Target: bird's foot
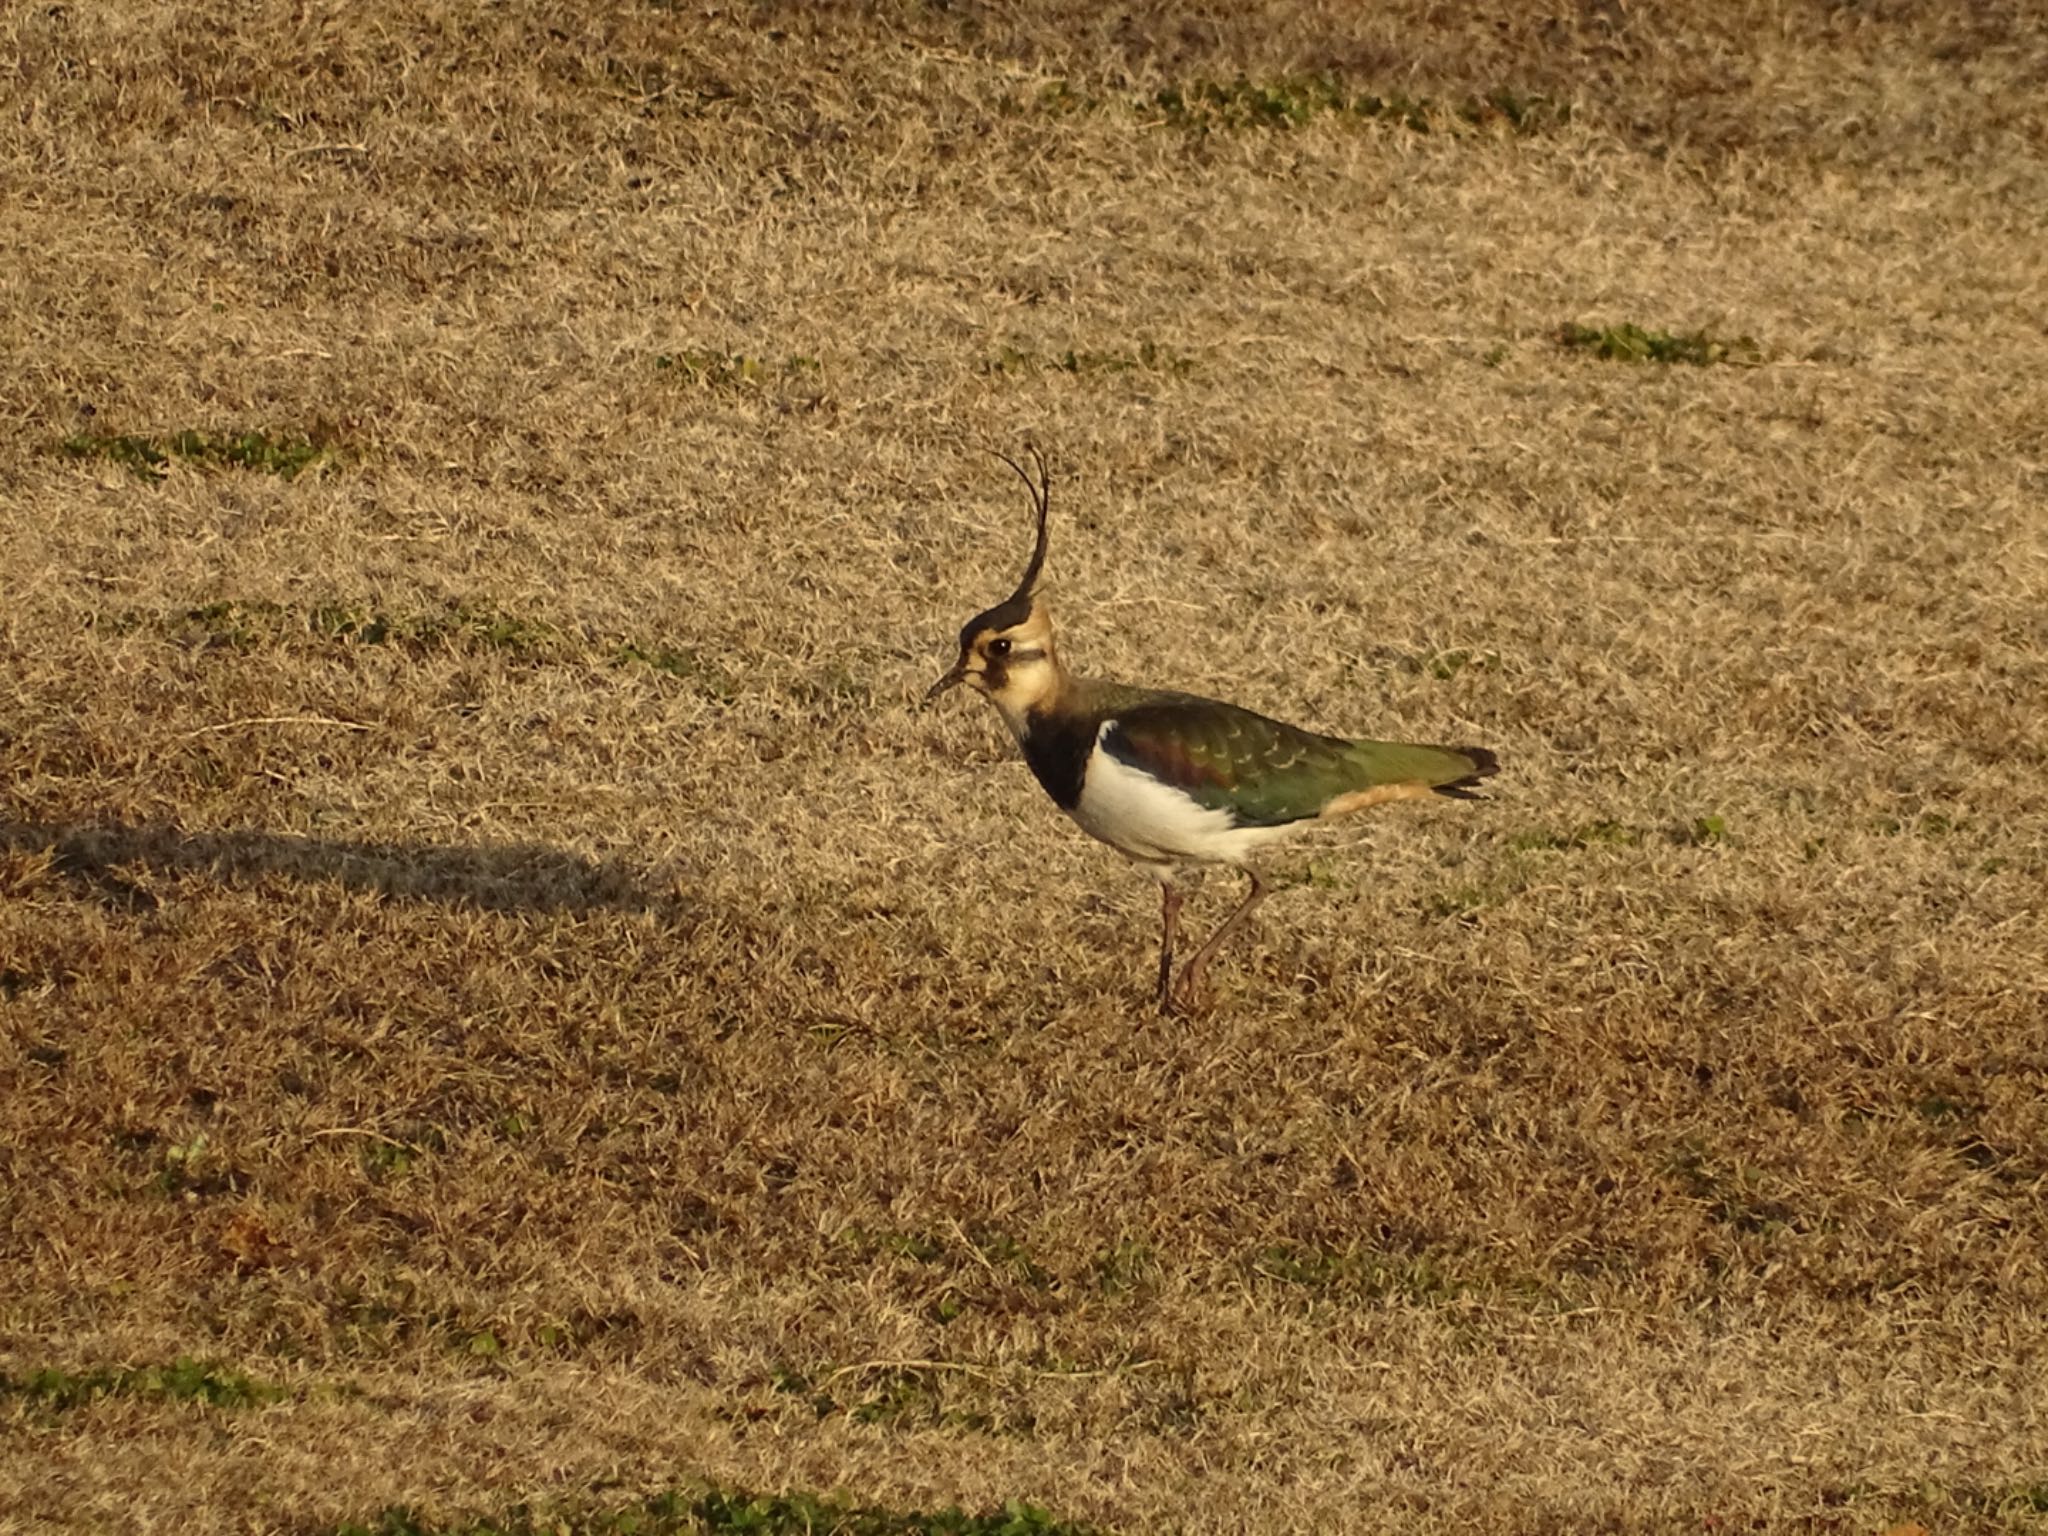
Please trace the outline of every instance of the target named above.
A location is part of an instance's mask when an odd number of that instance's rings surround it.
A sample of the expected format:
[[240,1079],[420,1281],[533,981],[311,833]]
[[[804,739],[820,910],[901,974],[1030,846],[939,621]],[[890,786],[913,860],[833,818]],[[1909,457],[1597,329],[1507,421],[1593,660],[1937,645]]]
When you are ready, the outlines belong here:
[[1161,994],[1161,1011],[1170,1016],[1186,1017],[1201,1013],[1209,1001],[1200,971],[1184,971],[1177,984]]

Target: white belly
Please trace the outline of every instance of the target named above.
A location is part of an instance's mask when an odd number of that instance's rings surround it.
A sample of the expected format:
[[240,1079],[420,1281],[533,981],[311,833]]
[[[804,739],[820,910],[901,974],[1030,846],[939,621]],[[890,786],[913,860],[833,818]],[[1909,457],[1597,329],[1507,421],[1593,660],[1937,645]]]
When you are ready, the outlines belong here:
[[1084,830],[1134,859],[1154,863],[1241,863],[1259,847],[1288,834],[1289,827],[1235,827],[1230,812],[1202,806],[1180,790],[1163,783],[1101,750],[1100,735],[1088,761],[1079,800],[1071,814]]

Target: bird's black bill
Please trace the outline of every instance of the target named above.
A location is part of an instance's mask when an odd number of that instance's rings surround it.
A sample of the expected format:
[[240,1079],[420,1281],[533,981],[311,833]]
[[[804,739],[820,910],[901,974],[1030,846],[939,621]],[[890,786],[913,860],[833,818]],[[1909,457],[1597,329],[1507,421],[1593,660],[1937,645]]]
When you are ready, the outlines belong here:
[[941,695],[962,682],[965,675],[961,667],[956,665],[933,684],[920,701],[918,708],[923,709],[928,707]]

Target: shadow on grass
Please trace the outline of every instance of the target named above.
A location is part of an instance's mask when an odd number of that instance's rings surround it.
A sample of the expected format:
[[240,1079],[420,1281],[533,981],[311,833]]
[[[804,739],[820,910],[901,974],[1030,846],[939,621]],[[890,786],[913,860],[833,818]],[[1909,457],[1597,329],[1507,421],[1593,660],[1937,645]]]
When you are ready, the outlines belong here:
[[189,833],[165,824],[128,825],[118,822],[69,826],[0,821],[0,853],[51,853],[53,870],[129,911],[154,909],[160,900],[147,886],[148,874],[208,874],[226,884],[250,884],[278,876],[309,883],[333,883],[395,899],[429,901],[496,912],[647,912],[672,918],[681,915],[685,903],[672,891],[649,889],[640,873],[615,860],[595,860],[537,844],[486,844],[471,846],[344,840],[245,830]]

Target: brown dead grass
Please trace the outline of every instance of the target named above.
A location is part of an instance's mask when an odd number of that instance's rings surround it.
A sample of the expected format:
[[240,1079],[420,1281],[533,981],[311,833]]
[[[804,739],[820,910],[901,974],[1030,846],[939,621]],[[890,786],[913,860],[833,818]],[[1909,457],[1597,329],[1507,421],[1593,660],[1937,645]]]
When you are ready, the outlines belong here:
[[[288,1392],[268,1407],[0,1404],[0,1528],[308,1529],[405,1501],[440,1517],[709,1480],[919,1507],[1020,1497],[1124,1531],[2038,1528],[2048,1495],[2047,560],[2046,37],[2034,7],[1614,6],[1448,22],[1425,7],[992,7],[250,6],[240,21],[132,0],[1,12],[0,239],[0,659],[0,1372],[216,1358]],[[1491,804],[1391,809],[1301,859],[1199,1023],[1147,1016],[1152,889],[1058,818],[981,711],[909,712],[965,618],[1015,579],[1026,509],[978,444],[1055,448],[1054,602],[1083,667],[1218,692],[1327,729],[1490,744],[1506,766]],[[1568,124],[1178,131],[1130,104],[1239,71],[1260,82],[1313,71],[1445,103],[1503,88],[1572,102]],[[294,480],[173,459],[160,482],[58,448],[73,433],[311,436],[328,456]],[[1756,337],[1760,367],[1631,368],[1560,348],[1565,320]]]

